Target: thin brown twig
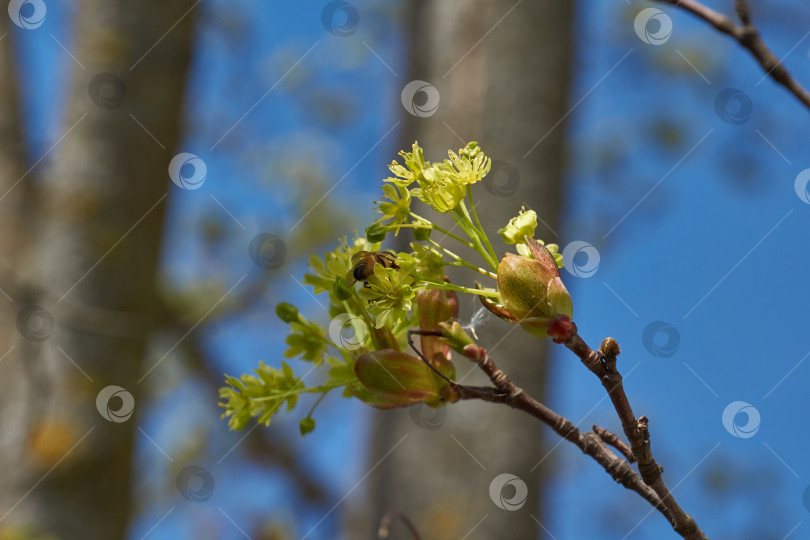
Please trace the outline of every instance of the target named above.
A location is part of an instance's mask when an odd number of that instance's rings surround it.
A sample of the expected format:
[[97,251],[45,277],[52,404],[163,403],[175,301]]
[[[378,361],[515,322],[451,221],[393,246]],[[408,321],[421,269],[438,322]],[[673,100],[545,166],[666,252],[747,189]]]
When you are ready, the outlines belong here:
[[776,57],[762,39],[758,30],[752,22],[750,10],[745,0],[735,0],[736,11],[743,25],[737,25],[728,17],[715,11],[695,0],[657,0],[661,2],[671,4],[687,11],[712,25],[715,29],[732,37],[744,48],[750,52],[755,59],[765,71],[766,75],[785,87],[789,91],[806,107],[810,110],[810,93],[799,83],[792,76],[782,63],[780,59]]
[[488,387],[465,386],[449,378],[436,368],[423,354],[416,346],[413,340],[413,335],[428,336],[434,336],[438,337],[442,336],[441,332],[433,330],[412,330],[407,331],[407,340],[409,345],[416,353],[419,357],[436,375],[450,384],[452,389],[456,391],[462,391],[466,394],[477,394],[483,399],[487,401],[498,402],[499,397],[496,389]]
[[662,469],[652,456],[648,426],[649,420],[644,416],[636,418],[623,387],[622,377],[616,367],[617,357],[620,352],[619,346],[613,338],[605,338],[598,352],[593,351],[578,334],[574,323],[568,320],[569,330],[566,336],[554,341],[563,344],[578,356],[583,364],[596,375],[607,392],[621,421],[623,429],[630,443],[630,449],[637,462],[639,473],[645,484],[653,489],[666,509],[675,531],[687,540],[707,540],[706,536],[692,517],[683,510],[671,494],[661,475]]
[[630,463],[634,463],[636,460],[630,448],[622,441],[621,441],[617,435],[606,429],[594,424],[592,427],[593,432],[597,434],[605,443],[612,446],[618,450]]
[[[600,435],[594,432],[580,432],[573,422],[545,406],[530,396],[511,381],[505,373],[498,368],[489,356],[487,351],[479,346],[468,350],[468,355],[487,375],[496,388],[465,386],[450,380],[456,394],[461,400],[476,399],[494,403],[501,403],[530,414],[550,427],[559,435],[575,445],[585,454],[593,458],[616,482],[637,493],[663,514],[673,524],[672,518],[667,508],[661,504],[660,498],[651,487],[647,486],[626,460],[621,458],[609,449]],[[410,346],[424,362],[429,363],[410,338]],[[413,330],[409,334],[420,334],[426,331]]]

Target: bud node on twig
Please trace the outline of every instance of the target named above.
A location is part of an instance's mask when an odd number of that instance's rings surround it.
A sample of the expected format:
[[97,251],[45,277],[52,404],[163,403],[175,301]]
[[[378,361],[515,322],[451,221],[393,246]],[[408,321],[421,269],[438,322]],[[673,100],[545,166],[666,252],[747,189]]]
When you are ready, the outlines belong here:
[[618,356],[621,352],[619,345],[614,338],[610,337],[606,337],[603,341],[600,347],[600,351],[603,356],[607,358],[614,358]]

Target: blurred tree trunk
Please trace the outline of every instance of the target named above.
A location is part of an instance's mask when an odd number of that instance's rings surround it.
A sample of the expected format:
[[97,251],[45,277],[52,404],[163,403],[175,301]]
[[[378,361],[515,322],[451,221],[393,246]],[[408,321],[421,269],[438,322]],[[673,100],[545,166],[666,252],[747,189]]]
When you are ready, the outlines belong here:
[[[20,198],[37,182],[36,208],[26,207],[27,224],[2,222],[3,285],[12,298],[17,330],[3,298],[2,354],[15,344],[15,348],[2,362],[0,426],[0,467],[4,489],[0,501],[0,537],[7,531],[29,528],[65,540],[93,538],[116,539],[126,536],[132,503],[132,462],[139,404],[150,379],[140,384],[150,330],[154,323],[155,285],[163,218],[168,190],[167,166],[178,144],[186,73],[190,62],[193,19],[192,2],[101,0],[77,0],[75,10],[74,42],[69,43],[72,78],[63,88],[68,93],[60,143],[2,202],[2,216],[19,216]],[[16,79],[9,50],[13,35],[0,41],[0,187],[5,192],[26,170],[19,145],[6,144],[21,141],[20,122],[14,105]],[[119,385],[135,397],[135,415],[123,422],[105,421],[96,408],[96,395],[108,385]],[[125,404],[119,396],[108,404],[113,412]],[[30,304],[41,306],[46,312],[23,309]]]
[[[22,211],[24,187],[14,190],[13,186],[24,173],[25,152],[23,144],[20,111],[19,90],[16,85],[17,75],[14,66],[14,53],[12,39],[7,35],[11,23],[7,17],[0,17],[0,89],[0,289],[0,358],[15,344],[17,334],[15,329],[16,309],[7,289],[12,282],[12,269],[19,259],[22,246],[22,221],[25,215]],[[0,397],[0,406],[8,396],[3,393]]]
[[[516,2],[512,0],[435,0],[409,3],[406,27],[411,33],[411,71],[401,85],[418,78],[437,87],[441,100],[435,116],[420,118],[405,114],[403,148],[418,139],[429,160],[445,159],[447,149],[458,149],[470,140],[477,140],[495,161],[492,174],[498,195],[477,187],[477,203],[484,226],[492,235],[526,204],[556,231],[560,213],[565,131],[563,123],[548,133],[565,114],[572,56],[571,35],[573,7],[571,2]],[[351,537],[366,537],[388,510],[404,511],[426,539],[453,538],[538,538],[540,527],[533,517],[542,521],[540,498],[543,467],[537,465],[545,453],[541,426],[530,417],[502,406],[467,401],[436,412],[427,408],[377,413],[369,468],[380,463],[368,479],[370,515],[363,516],[365,530]],[[479,334],[483,345],[490,348],[496,361],[524,390],[543,399],[548,345],[501,321],[491,321]],[[489,494],[490,482],[501,473],[513,473],[528,485],[529,495],[524,506],[515,512],[495,506]],[[556,243],[557,235],[541,224],[536,237]],[[475,302],[463,303],[461,316],[468,318],[480,306]],[[456,362],[459,379],[473,367],[461,358]],[[401,526],[394,526],[391,538],[410,538]],[[464,379],[467,384],[486,382],[477,372]],[[509,174],[519,174],[518,185],[510,184]],[[514,489],[505,487],[502,496],[512,498]],[[525,155],[544,136],[542,143]]]

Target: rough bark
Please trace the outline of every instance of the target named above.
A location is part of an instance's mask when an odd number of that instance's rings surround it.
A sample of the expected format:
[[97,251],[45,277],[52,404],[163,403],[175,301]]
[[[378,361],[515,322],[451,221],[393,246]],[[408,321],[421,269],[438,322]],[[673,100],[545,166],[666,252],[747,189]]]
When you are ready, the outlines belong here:
[[[75,10],[75,42],[66,44],[76,60],[64,57],[72,66],[63,120],[62,140],[34,171],[42,180],[36,208],[28,209],[35,221],[15,239],[27,245],[28,258],[10,261],[14,276],[3,281],[14,285],[16,310],[32,303],[44,307],[55,323],[46,340],[35,342],[16,335],[17,348],[0,365],[3,372],[0,394],[15,391],[15,401],[0,411],[2,442],[0,458],[4,489],[0,503],[0,530],[30,526],[64,540],[95,538],[125,538],[132,504],[132,451],[138,423],[138,407],[149,383],[138,384],[154,315],[155,282],[163,218],[169,186],[166,169],[179,140],[180,113],[191,49],[193,12],[184,16],[194,2],[78,0]],[[106,421],[96,409],[96,395],[107,385],[120,385],[135,397],[135,415],[122,423]],[[4,84],[12,79],[6,54],[2,66]],[[122,404],[114,399],[110,404],[113,411]]]
[[[459,149],[468,140],[478,140],[488,155],[517,169],[520,183],[513,193],[497,196],[477,186],[477,202],[483,226],[494,235],[525,203],[556,231],[560,213],[563,160],[564,122],[552,129],[565,114],[571,58],[572,3],[568,2],[516,2],[512,0],[434,0],[410,3],[406,23],[411,32],[411,71],[401,85],[418,78],[436,86],[441,96],[438,112],[428,119],[405,114],[403,148],[417,138],[430,160],[441,160],[448,148]],[[536,467],[545,452],[541,429],[518,413],[475,401],[456,404],[437,412],[427,409],[375,413],[375,428],[368,468],[380,463],[368,479],[370,509],[361,538],[366,536],[389,510],[407,514],[424,538],[537,538],[543,467]],[[483,344],[505,358],[523,358],[503,366],[518,383],[534,396],[545,396],[547,345],[498,320],[479,331]],[[489,497],[490,482],[501,473],[513,473],[526,483],[530,493],[524,506],[515,512],[499,509]],[[475,366],[462,358],[456,361],[459,380]],[[436,429],[422,429],[414,418],[423,413],[426,422],[442,424]],[[393,526],[389,538],[409,538],[405,528]],[[537,237],[556,242],[555,234],[541,225]],[[479,304],[470,302],[461,311],[468,317]],[[524,158],[527,151],[545,136],[543,142]],[[480,382],[477,374],[463,382]],[[406,434],[405,440],[391,451]]]

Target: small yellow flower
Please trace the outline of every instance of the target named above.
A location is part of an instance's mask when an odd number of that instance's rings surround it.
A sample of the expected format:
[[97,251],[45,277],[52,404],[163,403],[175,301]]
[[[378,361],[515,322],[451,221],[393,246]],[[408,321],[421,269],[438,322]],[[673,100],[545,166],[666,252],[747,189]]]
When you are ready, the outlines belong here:
[[456,208],[466,195],[466,187],[458,178],[451,166],[445,163],[433,165],[423,171],[422,177],[419,181],[419,188],[413,189],[411,193],[438,212],[445,213]]
[[476,142],[469,142],[465,148],[459,150],[459,154],[449,151],[450,162],[456,168],[458,179],[464,184],[468,185],[482,180],[485,175],[490,171],[491,165],[491,160],[483,152]]
[[497,231],[501,236],[503,240],[506,244],[519,244],[524,243],[527,236],[533,238],[537,224],[537,215],[535,211],[522,208],[518,216],[512,218],[506,226]]
[[367,286],[359,290],[360,296],[369,302],[368,311],[376,317],[376,328],[381,328],[387,323],[393,326],[407,317],[407,312],[411,310],[413,299],[416,293],[411,287],[415,279],[413,276],[394,268],[386,268],[377,263],[374,267],[374,273],[367,281]]
[[[378,210],[382,215],[381,220],[393,219],[388,225],[398,225],[404,223],[408,220],[410,213],[411,194],[407,188],[387,184],[382,185],[384,194],[383,198],[387,199],[391,202],[380,202],[378,205]],[[399,229],[395,231],[398,233]]]
[[404,166],[394,161],[389,165],[389,169],[395,176],[395,178],[388,178],[384,180],[390,182],[399,187],[406,188],[411,184],[420,178],[422,170],[430,164],[425,162],[423,151],[419,146],[417,141],[412,146],[412,152],[399,151],[399,154],[405,162]]

